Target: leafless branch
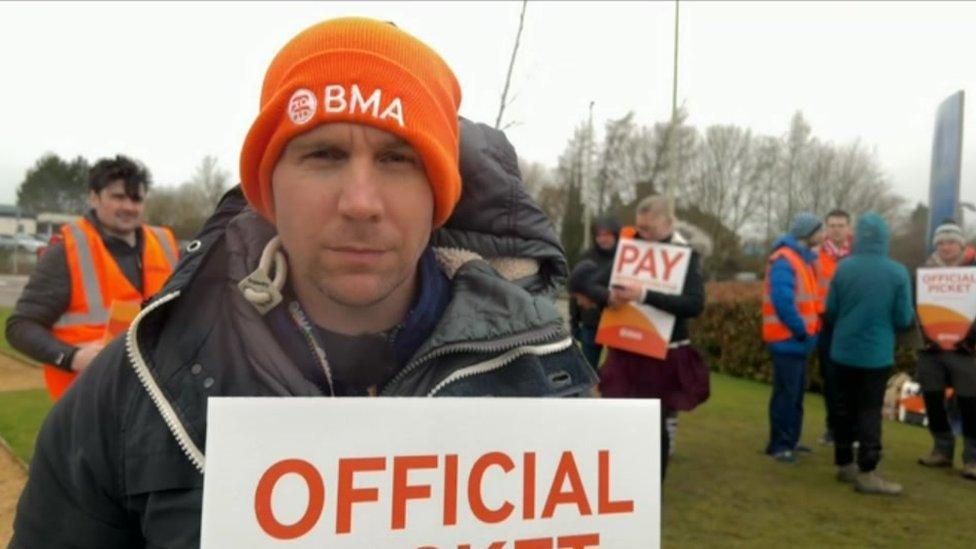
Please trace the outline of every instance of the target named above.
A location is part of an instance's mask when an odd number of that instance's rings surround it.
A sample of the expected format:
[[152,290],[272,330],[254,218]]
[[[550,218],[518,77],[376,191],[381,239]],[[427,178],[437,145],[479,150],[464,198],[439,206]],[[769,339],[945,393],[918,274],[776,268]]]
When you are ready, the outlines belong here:
[[528,0],[523,0],[518,29],[510,60],[503,90],[501,96],[499,109],[494,128],[499,129],[507,104],[506,100],[510,85],[511,78],[524,25],[524,19]]

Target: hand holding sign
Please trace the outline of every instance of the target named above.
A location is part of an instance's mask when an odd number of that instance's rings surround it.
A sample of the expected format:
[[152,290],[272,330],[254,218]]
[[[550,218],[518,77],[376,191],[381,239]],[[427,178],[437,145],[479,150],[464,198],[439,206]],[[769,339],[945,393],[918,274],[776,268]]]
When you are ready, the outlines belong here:
[[614,308],[618,308],[633,302],[639,302],[643,294],[643,288],[637,284],[629,283],[619,283],[611,285],[611,291],[609,301],[610,306]]
[[681,293],[690,263],[691,252],[687,247],[628,239],[621,239],[616,250],[610,284],[611,291],[608,309],[604,310],[597,333],[596,342],[607,346],[657,358],[665,358],[675,320],[674,316],[658,309],[639,303],[644,290],[673,295]]

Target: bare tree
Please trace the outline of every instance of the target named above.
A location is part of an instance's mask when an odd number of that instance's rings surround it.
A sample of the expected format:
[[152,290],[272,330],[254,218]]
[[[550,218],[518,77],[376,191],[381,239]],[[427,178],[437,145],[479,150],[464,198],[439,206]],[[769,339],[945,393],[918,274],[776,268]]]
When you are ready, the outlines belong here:
[[178,239],[187,239],[192,238],[211,214],[225,191],[230,176],[228,172],[219,168],[217,160],[214,156],[205,156],[191,178],[178,187],[155,187],[147,203],[147,218],[150,223],[168,226],[173,230]]
[[502,129],[501,124],[505,109],[508,104],[508,94],[510,86],[512,74],[524,26],[524,21],[528,0],[523,0],[518,29],[509,64],[503,89],[501,96],[498,114],[494,125],[495,129]]
[[228,172],[219,168],[217,158],[209,155],[203,158],[194,175],[189,182],[192,186],[199,188],[207,202],[208,210],[216,206],[222,196],[227,189],[227,184],[230,176]]
[[781,180],[785,188],[780,190],[785,198],[783,206],[778,208],[779,216],[779,229],[785,232],[794,215],[802,210],[798,206],[796,198],[796,191],[802,178],[805,157],[810,139],[811,129],[801,112],[797,111],[792,118],[789,130],[784,139],[784,143],[781,167]]
[[606,124],[606,133],[597,167],[593,197],[596,217],[604,215],[614,196],[619,196],[622,189],[632,186],[636,180],[640,142],[635,134],[636,126],[633,121],[634,113],[630,112],[618,120],[609,120]]
[[762,143],[754,138],[751,132],[735,126],[711,126],[705,131],[692,164],[692,174],[690,183],[685,190],[685,202],[713,218],[720,226],[710,228],[703,227],[717,243],[720,229],[726,229],[739,234],[748,223],[756,218],[765,190],[764,184],[775,167],[774,158],[763,154]]

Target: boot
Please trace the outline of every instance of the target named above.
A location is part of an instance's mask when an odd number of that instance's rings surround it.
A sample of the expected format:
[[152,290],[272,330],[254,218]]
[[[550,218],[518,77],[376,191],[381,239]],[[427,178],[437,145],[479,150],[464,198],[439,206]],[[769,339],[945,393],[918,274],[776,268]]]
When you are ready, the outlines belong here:
[[855,463],[851,463],[846,465],[838,467],[836,477],[839,482],[850,484],[855,484],[859,470]]
[[933,450],[930,455],[918,458],[918,464],[928,467],[939,468],[951,467],[953,464],[952,458],[946,456],[936,450]]
[[963,477],[969,480],[976,480],[976,461],[965,464],[962,473]]
[[952,432],[948,432],[931,433],[934,442],[933,449],[930,455],[919,459],[918,464],[929,467],[952,467],[955,449],[956,438]]
[[856,475],[855,486],[855,490],[862,493],[870,494],[899,495],[902,491],[902,485],[885,480],[875,471],[869,472],[860,472]]

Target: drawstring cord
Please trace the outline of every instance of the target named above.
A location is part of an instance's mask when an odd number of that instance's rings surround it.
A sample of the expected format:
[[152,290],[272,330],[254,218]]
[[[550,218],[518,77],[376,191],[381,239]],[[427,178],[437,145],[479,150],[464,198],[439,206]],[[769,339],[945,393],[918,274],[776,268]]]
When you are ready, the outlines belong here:
[[[287,262],[281,250],[280,236],[276,236],[268,242],[263,251],[257,268],[250,274],[239,282],[238,286],[245,298],[249,302],[263,315],[279,304],[283,300],[281,292],[287,278]],[[274,266],[273,279],[271,273],[272,261]]]

